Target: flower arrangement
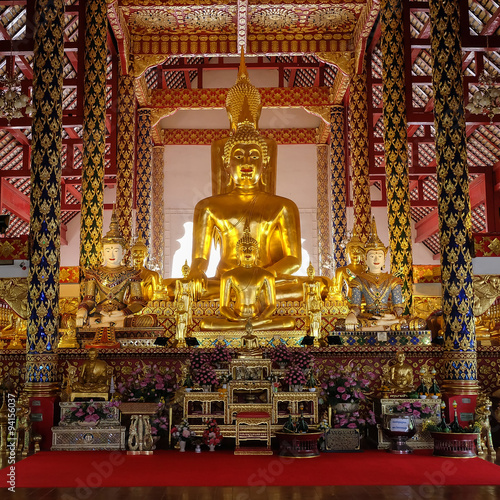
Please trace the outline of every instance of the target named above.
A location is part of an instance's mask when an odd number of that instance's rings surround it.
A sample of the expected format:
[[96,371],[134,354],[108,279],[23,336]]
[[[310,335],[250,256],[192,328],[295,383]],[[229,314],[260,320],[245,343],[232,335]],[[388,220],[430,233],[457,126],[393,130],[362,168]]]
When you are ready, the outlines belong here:
[[335,370],[330,370],[325,377],[321,380],[322,395],[331,406],[337,403],[358,403],[366,399],[364,392],[369,388],[370,380],[376,377],[371,371],[365,375],[369,378],[364,378],[351,362],[346,366],[341,365]]
[[368,410],[367,414],[361,413],[357,411],[347,414],[335,414],[334,417],[333,428],[353,428],[363,429],[367,425],[375,425],[376,421],[374,412],[372,410]]
[[158,436],[165,435],[168,431],[168,421],[167,417],[160,414],[157,414],[151,418],[151,432],[152,436]]
[[298,366],[302,369],[306,369],[310,367],[312,362],[313,364],[314,358],[310,351],[306,349],[301,349],[292,354],[292,360],[291,360],[293,364]]
[[208,446],[214,446],[219,445],[222,441],[223,436],[222,435],[215,419],[207,421],[207,427],[203,433],[203,442]]
[[181,441],[187,441],[196,435],[190,428],[189,424],[187,419],[183,419],[181,423],[171,429],[171,436]]
[[178,387],[175,373],[169,370],[162,371],[157,365],[146,365],[144,362],[142,366],[137,365],[124,382],[118,383],[117,390],[122,400],[128,401],[151,402],[159,402],[163,403],[168,402],[174,394]]
[[80,402],[75,402],[73,407],[65,414],[61,417],[61,422],[65,424],[69,424],[77,422],[85,422],[85,423],[98,425],[101,420],[105,420],[110,418],[115,414],[110,408],[119,406],[119,401],[103,402],[95,402],[91,399],[90,401]]
[[211,358],[209,353],[203,349],[194,349],[191,354],[190,359],[191,369],[196,370],[200,368],[206,364],[211,362]]
[[303,370],[298,365],[293,364],[289,368],[286,373],[283,381],[289,385],[302,385],[306,384],[307,380]]
[[197,384],[202,385],[217,385],[218,383],[217,375],[214,369],[210,364],[206,363],[199,368],[195,370],[194,380]]
[[417,418],[427,418],[433,416],[435,411],[433,408],[424,404],[419,400],[412,402],[407,401],[394,406],[391,409],[393,413],[404,413],[409,415],[413,415]]
[[280,343],[268,351],[269,358],[274,362],[278,364],[289,364],[292,360],[292,353],[286,344]]
[[225,363],[229,363],[232,359],[232,355],[230,351],[224,343],[217,343],[214,348],[210,353],[210,361],[213,365],[217,365]]

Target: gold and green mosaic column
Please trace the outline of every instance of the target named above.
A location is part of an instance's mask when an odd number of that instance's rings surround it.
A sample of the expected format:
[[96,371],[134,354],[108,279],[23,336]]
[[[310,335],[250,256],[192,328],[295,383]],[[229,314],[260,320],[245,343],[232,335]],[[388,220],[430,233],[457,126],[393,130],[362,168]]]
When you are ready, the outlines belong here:
[[333,106],[331,110],[330,133],[330,158],[332,205],[331,207],[332,217],[332,227],[334,264],[335,268],[341,267],[347,264],[346,260],[345,243],[347,235],[346,200],[346,171],[345,152],[344,114],[345,110],[343,106]]
[[116,212],[118,217],[121,232],[129,249],[131,245],[132,231],[133,195],[133,180],[135,153],[135,117],[136,103],[134,93],[134,88],[133,77],[126,75],[120,75],[118,79],[118,103],[117,126],[117,162]]
[[477,388],[477,364],[475,328],[473,310],[471,215],[468,173],[466,158],[466,135],[463,96],[462,56],[459,27],[459,2],[455,0],[430,0],[431,42],[433,58],[433,70],[434,114],[437,168],[439,229],[441,254],[442,294],[445,337],[443,358],[446,374],[445,390],[447,394],[474,394]]
[[319,256],[319,275],[332,278],[332,270],[330,265],[332,252],[331,244],[332,240],[331,235],[331,221],[332,213],[330,203],[330,180],[329,149],[327,144],[319,144],[317,147],[317,225]]
[[33,103],[35,110],[33,117],[32,134],[30,213],[31,261],[29,271],[28,315],[26,373],[26,389],[31,396],[53,396],[57,388],[57,356],[55,352],[58,340],[59,301],[60,247],[61,204],[62,99],[64,56],[64,0],[39,0],[36,5],[35,18],[33,71]]
[[405,71],[402,5],[401,0],[383,0],[381,7],[381,41],[383,76],[383,110],[386,186],[390,244],[391,273],[399,276],[403,283],[402,290],[405,307],[404,314],[409,314],[412,304],[413,267],[411,237],[411,219],[408,162],[408,153],[405,87]]
[[95,267],[101,263],[101,253],[100,242],[102,233],[103,194],[104,186],[105,144],[106,129],[105,125],[106,113],[106,77],[107,55],[107,7],[106,0],[94,0],[86,2],[86,18],[84,80],[84,103],[82,189],[80,240],[80,269]]
[[152,248],[150,254],[150,262],[156,271],[163,275],[163,261],[164,257],[163,253],[164,243],[164,163],[164,146],[153,146],[153,171],[152,176],[153,180],[152,195],[152,203],[153,207],[152,216]]
[[151,199],[152,153],[151,122],[150,109],[140,109],[138,113],[137,164],[136,177],[136,192],[137,196],[136,215],[136,236],[141,238],[149,249],[150,248],[151,236]]
[[349,112],[349,132],[350,158],[352,170],[352,182],[354,217],[354,225],[362,242],[367,242],[371,231],[371,204],[369,174],[368,143],[368,124],[366,67],[361,74],[355,74],[351,80],[350,85]]

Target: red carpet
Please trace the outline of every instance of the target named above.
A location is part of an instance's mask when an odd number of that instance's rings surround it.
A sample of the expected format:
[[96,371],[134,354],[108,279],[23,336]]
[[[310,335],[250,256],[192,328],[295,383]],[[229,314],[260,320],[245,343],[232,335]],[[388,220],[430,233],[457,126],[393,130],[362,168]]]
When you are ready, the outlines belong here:
[[[408,456],[391,455],[383,451],[368,450],[361,453],[323,454],[318,458],[302,459],[293,459],[276,456],[234,456],[231,451],[221,450],[211,453],[207,451],[197,454],[191,451],[183,453],[173,450],[159,450],[152,456],[128,456],[123,452],[41,452],[16,464],[16,488],[27,487],[68,487],[73,488],[127,486],[239,486],[370,485],[500,485],[500,467],[479,458],[463,459],[447,459],[431,456],[431,450],[423,450]],[[7,468],[1,471],[3,488],[7,483]]]

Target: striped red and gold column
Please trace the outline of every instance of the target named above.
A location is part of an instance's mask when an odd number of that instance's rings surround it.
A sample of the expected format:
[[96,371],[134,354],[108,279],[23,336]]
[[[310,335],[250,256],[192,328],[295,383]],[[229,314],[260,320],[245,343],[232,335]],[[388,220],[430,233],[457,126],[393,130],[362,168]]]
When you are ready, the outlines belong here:
[[333,106],[331,109],[330,132],[330,162],[332,203],[331,207],[332,215],[332,226],[334,266],[336,268],[347,265],[346,259],[345,244],[347,236],[346,201],[346,164],[344,146],[345,148],[344,117],[345,110],[343,106]]
[[353,75],[350,85],[349,114],[349,134],[350,158],[352,170],[353,205],[354,211],[354,225],[360,238],[363,243],[368,240],[371,230],[371,206],[368,149],[368,120],[366,68],[364,68],[362,73]]
[[411,234],[411,218],[408,161],[408,150],[405,89],[405,70],[402,4],[401,0],[383,0],[381,7],[381,41],[383,76],[383,114],[386,184],[390,247],[391,273],[400,277],[403,283],[402,290],[406,314],[410,314],[412,303],[413,269]]
[[116,199],[116,210],[119,221],[120,229],[129,249],[131,245],[132,231],[133,195],[135,148],[135,117],[136,103],[134,93],[134,88],[133,77],[126,75],[120,75],[118,81],[118,103],[117,126],[117,176]]
[[329,152],[328,144],[317,144],[317,226],[319,254],[319,275],[332,278],[332,271],[330,263],[332,251],[331,224],[332,213],[330,202],[330,177]]
[[439,230],[441,253],[442,305],[445,327],[443,360],[446,372],[445,390],[449,394],[473,394],[477,388],[477,364],[475,326],[473,311],[473,286],[471,218],[466,143],[466,128],[463,96],[462,52],[461,48],[459,3],[455,0],[431,0],[429,4],[431,24],[431,42],[433,58],[433,70],[434,114],[437,168]]
[[137,151],[136,186],[137,203],[136,206],[136,236],[142,238],[149,250],[151,242],[151,192],[152,170],[152,150],[151,127],[151,113],[149,109],[140,109],[138,113],[138,128]]
[[153,180],[152,195],[152,203],[153,207],[152,214],[152,245],[150,255],[150,267],[154,268],[163,277],[164,243],[164,146],[153,146],[153,169],[152,176]]
[[107,55],[107,7],[106,0],[93,0],[86,3],[86,23],[85,46],[83,147],[81,219],[80,234],[80,269],[95,267],[101,262],[101,243],[102,231],[105,153],[106,119],[106,77]]

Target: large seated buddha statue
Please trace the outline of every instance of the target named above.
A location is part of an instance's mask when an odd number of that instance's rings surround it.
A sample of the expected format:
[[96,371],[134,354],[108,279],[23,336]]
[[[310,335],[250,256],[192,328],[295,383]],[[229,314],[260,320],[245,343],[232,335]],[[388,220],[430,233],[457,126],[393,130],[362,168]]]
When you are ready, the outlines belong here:
[[[425,329],[425,321],[419,318],[411,319],[403,316],[404,306],[402,291],[402,281],[397,277],[389,273],[383,272],[388,249],[378,237],[375,219],[373,216],[370,238],[364,248],[367,271],[359,274],[350,282],[352,308],[345,320],[346,329],[351,330],[358,326],[361,330],[374,331],[388,329]],[[364,311],[360,308],[364,299]]]

